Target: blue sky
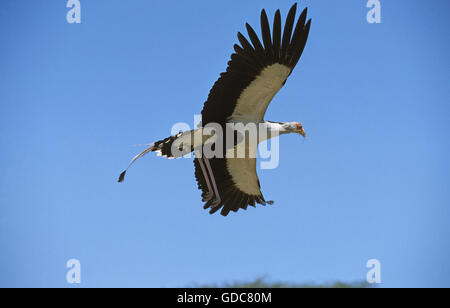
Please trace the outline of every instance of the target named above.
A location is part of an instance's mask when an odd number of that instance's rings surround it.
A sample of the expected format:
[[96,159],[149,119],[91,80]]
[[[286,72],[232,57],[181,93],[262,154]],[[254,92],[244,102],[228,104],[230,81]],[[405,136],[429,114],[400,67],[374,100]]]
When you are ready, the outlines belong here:
[[279,7],[284,18],[293,1],[123,1],[82,1],[82,24],[66,23],[66,1],[20,1],[1,1],[0,7],[0,286],[41,287],[67,287],[65,264],[70,258],[79,258],[82,268],[82,287],[174,287],[245,280],[266,276],[271,280],[303,283],[365,280],[368,260],[374,258],[381,260],[382,287],[450,287],[450,231],[449,96],[449,1],[382,1],[382,24],[366,23],[366,1],[300,1],[300,7],[308,6],[313,21],[309,40],[298,67],[268,109],[266,120],[302,122],[309,136],[303,143],[298,136],[282,136],[279,168],[259,172],[264,196],[277,202],[272,206],[253,209],[224,217],[204,212],[193,174],[193,162],[185,159],[170,161],[148,155],[131,169],[125,184],[116,184],[117,176],[141,147],[134,146],[167,137],[174,122],[192,123],[194,114],[199,114],[212,84],[225,69],[238,31],[244,31],[246,21],[258,28],[260,10],[265,7],[270,17]]

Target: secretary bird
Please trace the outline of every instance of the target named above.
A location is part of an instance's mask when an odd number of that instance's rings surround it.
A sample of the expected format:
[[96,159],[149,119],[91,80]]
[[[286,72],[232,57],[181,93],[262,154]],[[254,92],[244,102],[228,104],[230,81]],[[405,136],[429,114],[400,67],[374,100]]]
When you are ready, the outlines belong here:
[[[243,123],[245,125],[254,124],[267,131],[267,134],[258,134],[257,143],[283,134],[296,133],[306,137],[303,127],[299,122],[273,122],[264,120],[266,109],[278,91],[283,87],[303,53],[310,29],[311,19],[306,21],[307,7],[300,15],[294,28],[297,3],[289,10],[283,31],[282,31],[280,10],[276,11],[271,32],[268,19],[264,8],[261,13],[261,25],[262,43],[249,23],[246,27],[250,42],[242,34],[238,32],[239,45],[235,44],[233,53],[226,70],[215,83],[210,92],[202,110],[202,122],[200,127],[194,130],[177,134],[156,142],[133,159],[126,170],[120,175],[119,182],[123,182],[127,170],[137,159],[150,152],[157,152],[158,156],[170,158],[179,158],[193,151],[196,155],[194,159],[195,175],[204,203],[204,209],[209,209],[212,214],[222,209],[220,213],[226,217],[230,211],[236,212],[240,209],[246,210],[249,205],[255,207],[256,203],[263,205],[274,203],[265,200],[261,192],[260,184],[256,170],[256,158],[248,154],[253,151],[246,138],[247,134],[229,130],[229,124]],[[230,134],[238,137],[232,145],[225,148],[227,155],[210,157],[201,153],[207,145],[213,150],[220,142],[225,141]],[[206,133],[205,128],[210,124],[214,124],[223,130],[223,135]],[[227,154],[234,152],[238,146],[244,146],[245,157],[236,157]]]

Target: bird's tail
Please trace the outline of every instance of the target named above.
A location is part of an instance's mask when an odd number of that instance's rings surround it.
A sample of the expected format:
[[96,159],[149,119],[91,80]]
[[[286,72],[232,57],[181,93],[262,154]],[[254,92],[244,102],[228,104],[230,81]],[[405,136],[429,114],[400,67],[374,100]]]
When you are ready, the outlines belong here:
[[165,157],[171,159],[179,158],[193,151],[195,142],[194,140],[194,136],[198,129],[177,134],[156,142],[139,154],[134,157],[131,161],[128,166],[120,175],[118,181],[119,183],[124,181],[125,175],[127,171],[133,164],[136,160],[142,157],[151,152],[156,152],[158,156]]

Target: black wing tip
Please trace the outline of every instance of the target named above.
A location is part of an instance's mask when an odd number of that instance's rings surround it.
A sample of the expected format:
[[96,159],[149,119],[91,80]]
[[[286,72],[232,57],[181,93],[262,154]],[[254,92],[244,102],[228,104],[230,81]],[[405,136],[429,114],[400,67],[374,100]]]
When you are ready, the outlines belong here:
[[291,10],[296,10],[297,8],[298,3],[296,2],[295,2],[290,9]]
[[250,32],[254,32],[254,30],[249,23],[246,23],[245,25],[247,30],[247,33],[251,34],[250,33]]
[[303,15],[303,14],[307,15],[308,9],[308,7],[304,7],[306,8],[302,11],[301,15]]
[[[221,216],[226,217],[227,217],[229,213],[231,210],[229,209],[225,209],[225,206],[220,213]],[[216,212],[210,212],[210,214],[214,214]]]
[[[240,206],[236,208],[229,208],[223,207],[222,211],[219,213],[224,217],[228,216],[231,211],[236,212],[240,211],[238,210],[240,209],[247,210],[247,207]],[[272,205],[276,202],[272,200],[268,201],[261,199],[260,201],[256,201],[260,204],[264,206],[268,205]],[[213,214],[218,211],[216,209],[212,209],[209,214]],[[256,208],[256,204],[252,204],[251,202],[246,204]]]
[[126,170],[122,172],[119,177],[118,182],[118,183],[122,183],[123,182],[127,171]]
[[[310,18],[306,23],[304,27],[304,31],[306,35],[306,39],[307,41],[307,39],[309,35],[310,28],[311,26],[312,18]],[[305,40],[305,45],[306,43],[306,42]]]
[[[238,37],[239,42],[240,40],[241,45],[243,45],[243,39],[244,40],[246,40],[245,36],[240,32],[239,31],[237,35]],[[243,47],[245,46],[241,46]]]
[[228,216],[230,212],[238,212],[240,208],[241,209],[246,210],[248,206],[251,206],[255,208],[257,207],[256,204],[257,203],[263,206],[272,205],[276,202],[272,200],[268,201],[267,201],[261,196],[259,197],[249,198],[248,201],[243,203],[238,206],[232,207],[228,205],[228,206],[223,203],[213,208],[211,206],[213,199],[209,200],[204,206],[204,210],[209,209],[209,214],[212,215],[219,211],[220,209],[220,215],[224,217]]
[[221,209],[223,207],[220,205],[218,206],[217,206],[213,208],[210,209],[209,214],[212,215]]

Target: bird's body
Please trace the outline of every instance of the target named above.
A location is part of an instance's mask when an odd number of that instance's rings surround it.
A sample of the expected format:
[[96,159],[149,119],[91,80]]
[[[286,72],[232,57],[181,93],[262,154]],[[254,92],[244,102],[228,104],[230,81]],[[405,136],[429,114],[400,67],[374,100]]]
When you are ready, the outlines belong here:
[[[306,137],[302,125],[296,122],[281,123],[265,121],[264,116],[268,106],[278,91],[283,87],[302,54],[308,35],[311,21],[306,22],[306,9],[302,12],[294,29],[296,4],[288,12],[283,34],[281,30],[281,17],[279,9],[275,14],[272,36],[265,10],[261,11],[261,22],[262,44],[252,27],[246,25],[250,42],[239,32],[237,36],[242,46],[236,45],[227,69],[216,82],[210,92],[202,110],[202,122],[200,127],[192,131],[180,133],[157,142],[133,159],[130,165],[138,158],[150,152],[157,152],[160,157],[177,158],[193,151],[197,154],[194,160],[195,176],[202,194],[205,209],[209,208],[211,214],[221,209],[221,214],[225,216],[231,211],[237,211],[241,208],[246,210],[249,205],[254,207],[257,203],[265,205],[272,203],[266,201],[261,193],[259,180],[256,171],[256,150],[259,143],[282,134],[297,133]],[[118,181],[123,181],[125,170]]]

